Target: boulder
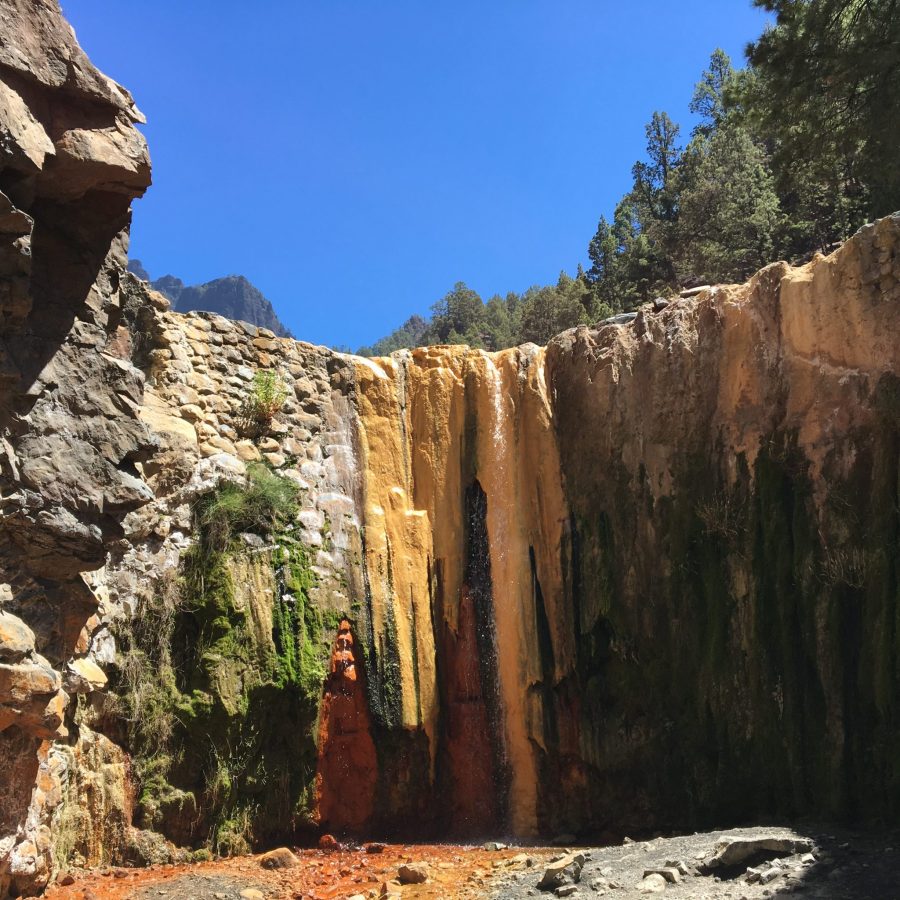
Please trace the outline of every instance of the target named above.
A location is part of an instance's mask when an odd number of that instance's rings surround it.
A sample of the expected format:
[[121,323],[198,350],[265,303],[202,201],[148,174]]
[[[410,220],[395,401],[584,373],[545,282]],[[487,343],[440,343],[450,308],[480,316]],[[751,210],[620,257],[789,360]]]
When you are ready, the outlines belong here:
[[429,876],[429,870],[425,863],[420,862],[401,865],[398,870],[398,879],[401,884],[420,884],[426,882]]
[[318,845],[319,849],[330,852],[340,850],[340,844],[332,834],[324,834],[319,838]]
[[4,611],[0,611],[0,660],[13,663],[19,662],[24,657],[34,651],[35,645],[35,636],[31,629],[20,619]]
[[68,662],[67,667],[65,681],[66,690],[70,693],[88,694],[95,690],[99,690],[105,687],[107,683],[107,677],[101,668],[91,660],[86,658],[79,658]]
[[664,878],[668,883],[679,883],[681,880],[681,873],[677,867],[670,866],[645,869],[644,874],[645,878],[653,874],[657,874]]
[[639,891],[644,894],[657,893],[661,893],[665,891],[667,883],[666,879],[661,874],[653,873],[646,876],[638,885]]
[[281,847],[272,850],[262,855],[259,861],[262,867],[268,869],[283,869],[296,867],[300,864],[300,860],[292,851],[285,847]]
[[815,846],[813,841],[807,838],[787,837],[776,835],[764,835],[756,838],[740,838],[723,841],[718,844],[714,855],[705,861],[705,868],[711,870],[722,867],[738,866],[765,853],[771,858],[810,852]]
[[568,883],[579,883],[582,870],[586,858],[581,852],[576,852],[565,855],[547,866],[537,887],[543,890],[553,890]]

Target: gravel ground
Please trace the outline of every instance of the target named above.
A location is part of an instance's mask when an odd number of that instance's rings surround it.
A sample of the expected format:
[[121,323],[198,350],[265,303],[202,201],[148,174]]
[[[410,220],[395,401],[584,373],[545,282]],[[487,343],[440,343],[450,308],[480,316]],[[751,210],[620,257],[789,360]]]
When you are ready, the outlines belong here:
[[[555,890],[540,890],[537,886],[545,870],[544,855],[535,854],[531,868],[522,863],[497,865],[497,874],[485,896],[497,900],[565,896],[577,898],[606,897],[610,900],[634,900],[658,897],[674,900],[750,900],[794,894],[812,900],[900,900],[900,832],[880,833],[843,832],[825,828],[794,829],[757,827],[704,833],[640,842],[631,842],[615,847],[582,849],[587,858],[577,884],[568,879],[558,895]],[[791,854],[776,861],[765,861],[766,853],[725,871],[721,869],[704,870],[704,862],[713,856],[718,842],[736,839],[756,839],[769,836],[810,842],[810,850]],[[658,891],[651,892],[644,876],[646,870],[680,862],[690,872],[675,883],[659,884],[660,878],[651,879]],[[764,883],[748,881],[747,866],[754,866],[771,879]]]
[[202,875],[189,873],[171,880],[164,884],[149,885],[134,892],[131,896],[134,900],[192,900],[244,900],[240,893],[249,889],[258,889],[263,896],[268,892],[264,883],[224,876]]

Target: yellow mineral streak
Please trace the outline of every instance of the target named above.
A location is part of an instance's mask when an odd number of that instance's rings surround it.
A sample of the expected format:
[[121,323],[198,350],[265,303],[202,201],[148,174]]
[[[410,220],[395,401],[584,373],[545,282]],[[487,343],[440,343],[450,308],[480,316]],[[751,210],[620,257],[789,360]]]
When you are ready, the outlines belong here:
[[[477,479],[487,497],[487,516],[503,722],[498,725],[510,765],[509,825],[520,835],[536,833],[537,778],[534,746],[544,744],[540,705],[529,688],[543,680],[529,548],[534,548],[535,569],[547,611],[554,656],[553,682],[572,669],[574,655],[571,607],[563,598],[562,534],[568,520],[544,371],[544,351],[532,345],[495,354],[458,347],[424,348],[385,359],[357,363],[362,467],[364,473],[366,561],[376,634],[384,634],[387,608],[392,608],[397,627],[404,725],[425,727],[434,759],[438,696],[434,667],[435,619],[443,609],[446,625],[455,631],[465,562],[465,490]],[[418,666],[418,707],[413,669]]]
[[429,576],[431,541],[428,515],[411,504],[410,445],[406,438],[405,412],[403,407],[404,369],[402,360],[387,359],[355,364],[359,393],[359,416],[364,425],[360,435],[360,461],[364,477],[364,521],[362,527],[374,630],[382,649],[389,641],[388,626],[392,617],[396,631],[395,642],[399,657],[402,723],[407,728],[424,727],[433,748],[437,713],[436,654],[432,627]]

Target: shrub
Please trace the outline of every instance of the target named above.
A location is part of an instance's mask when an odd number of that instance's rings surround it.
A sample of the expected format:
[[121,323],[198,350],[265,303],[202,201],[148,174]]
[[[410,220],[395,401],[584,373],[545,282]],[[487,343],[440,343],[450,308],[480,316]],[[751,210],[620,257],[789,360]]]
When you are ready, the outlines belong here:
[[295,516],[298,510],[297,496],[298,488],[294,483],[275,474],[262,463],[251,463],[248,467],[246,485],[223,484],[215,491],[202,497],[195,506],[195,517],[204,551],[220,552],[226,550],[238,534],[246,532],[267,536],[285,527]]
[[244,429],[257,437],[266,434],[270,428],[274,418],[284,405],[288,396],[288,389],[280,375],[271,370],[258,370],[254,376],[249,395],[246,399],[242,419]]

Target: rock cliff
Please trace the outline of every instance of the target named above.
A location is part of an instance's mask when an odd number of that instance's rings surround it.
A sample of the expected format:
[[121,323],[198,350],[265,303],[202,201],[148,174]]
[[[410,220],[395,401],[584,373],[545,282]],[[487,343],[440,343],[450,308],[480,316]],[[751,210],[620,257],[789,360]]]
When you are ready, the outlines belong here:
[[[233,807],[211,817],[232,831],[240,808],[243,840],[288,834],[316,826],[365,832],[557,834],[683,828],[772,816],[873,817],[895,810],[892,705],[896,691],[898,519],[897,264],[900,217],[865,228],[837,252],[798,269],[773,264],[745,285],[716,287],[625,324],[576,329],[550,343],[491,354],[462,347],[423,348],[373,360],[336,354],[214,316],[157,312],[143,363],[149,381],[141,416],[160,442],[156,456],[138,466],[156,498],[127,519],[134,538],[93,580],[125,620],[158,589],[157,571],[178,572],[199,535],[193,504],[220,483],[247,479],[259,460],[299,491],[293,525],[233,547],[225,608],[241,609],[240,592],[260,576],[234,575],[244,558],[262,559],[265,587],[250,592],[265,609],[260,622],[276,622],[280,603],[291,603],[299,676],[289,683],[273,674],[287,652],[281,624],[257,626],[254,642],[274,659],[249,676],[245,656],[215,662],[231,674],[203,687],[235,731],[267,734],[250,762],[228,761]],[[265,436],[249,437],[242,421],[258,370],[279,372],[288,396]],[[254,719],[253,692],[262,687],[280,697],[302,694],[287,713],[294,744],[280,745],[279,727]],[[294,806],[261,821],[253,783],[262,769],[292,786]],[[210,785],[175,765],[162,789],[203,807]],[[208,734],[216,715],[191,724]]]
[[149,163],[130,96],[90,66],[52,2],[12,0],[0,9],[2,403],[0,566],[0,892],[35,892],[64,864],[170,859],[175,845],[235,852],[327,829],[366,834],[600,834],[721,825],[769,817],[888,818],[898,811],[900,529],[900,215],[869,225],[833,254],[797,268],[775,263],[743,285],[717,286],[627,322],[565,332],[544,348],[528,345],[493,355],[463,347],[421,348],[374,360],[339,354],[213,314],[172,312],[167,299],[124,270],[129,202],[149,184]]
[[[125,260],[131,201],[150,185],[149,159],[144,140],[134,126],[143,119],[127,91],[98,72],[82,52],[55,2],[8,1],[0,7],[0,316],[0,402],[2,513],[0,532],[0,769],[0,888],[28,889],[45,881],[51,865],[51,831],[62,793],[75,785],[70,763],[82,750],[77,733],[66,726],[75,697],[101,686],[106,676],[84,656],[102,628],[102,608],[82,577],[103,563],[108,545],[122,537],[121,518],[152,496],[136,474],[134,463],[153,448],[150,434],[138,418],[144,375],[129,363],[127,317],[120,279]],[[51,740],[67,738],[71,745],[65,753]]]

